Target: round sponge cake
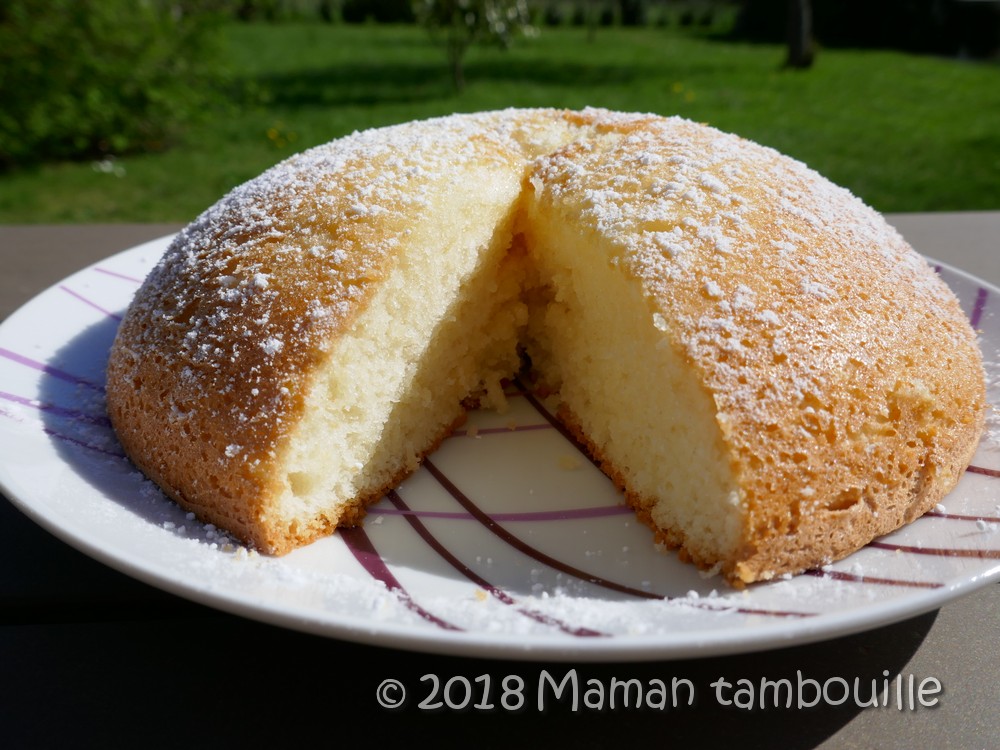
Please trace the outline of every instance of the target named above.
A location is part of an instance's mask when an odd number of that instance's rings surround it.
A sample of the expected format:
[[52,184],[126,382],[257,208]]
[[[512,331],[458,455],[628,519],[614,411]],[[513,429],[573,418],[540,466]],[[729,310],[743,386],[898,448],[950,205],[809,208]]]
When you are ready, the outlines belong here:
[[108,367],[108,408],[114,426],[130,458],[180,504],[265,553],[280,554],[363,518],[364,508],[412,471],[462,417],[470,399],[488,405],[502,402],[501,382],[527,361],[560,399],[560,415],[660,540],[739,586],[835,560],[928,511],[954,486],[979,442],[985,407],[984,373],[975,334],[948,288],[881,216],[804,165],[763,146],[682,119],[616,112],[527,109],[457,115],[357,133],[297,155],[232,191],[179,234],[135,297],[116,338]]

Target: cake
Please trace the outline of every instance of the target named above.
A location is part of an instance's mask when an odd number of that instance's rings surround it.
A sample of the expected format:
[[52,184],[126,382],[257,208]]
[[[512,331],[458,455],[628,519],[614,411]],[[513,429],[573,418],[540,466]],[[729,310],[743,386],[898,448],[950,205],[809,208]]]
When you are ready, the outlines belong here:
[[462,419],[469,404],[502,407],[504,382],[527,364],[559,401],[559,418],[591,454],[658,540],[738,586],[802,571],[840,558],[927,512],[956,484],[977,446],[984,420],[984,374],[976,337],[954,296],[930,267],[876,211],[796,160],[737,136],[675,117],[597,110],[511,109],[436,118],[358,132],[294,156],[230,192],[179,233],[133,299],[110,352],[106,397],[113,426],[131,460],[180,505],[265,554],[280,555],[362,520],[367,507],[411,473]]

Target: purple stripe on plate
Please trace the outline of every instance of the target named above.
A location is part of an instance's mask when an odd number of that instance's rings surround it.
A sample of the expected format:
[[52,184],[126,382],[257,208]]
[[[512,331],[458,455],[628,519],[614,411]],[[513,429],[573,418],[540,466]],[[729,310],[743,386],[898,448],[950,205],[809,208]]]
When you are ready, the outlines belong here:
[[111,421],[104,415],[92,415],[78,410],[65,408],[50,404],[46,404],[35,400],[0,391],[0,399],[37,409],[43,412],[65,417],[73,420],[87,422],[97,425],[109,427]]
[[555,627],[568,634],[580,637],[606,636],[606,634],[584,627],[571,626],[555,618],[518,605],[516,600],[503,590],[488,582],[454,556],[427,528],[411,511],[396,491],[392,489],[386,497],[401,511],[410,525],[425,542],[451,566],[469,580],[479,586],[504,604],[514,606],[518,612],[539,623]]
[[851,573],[839,571],[811,570],[804,573],[807,575],[840,581],[855,582],[865,584],[872,584],[903,587],[928,588],[932,589],[941,588],[944,584],[938,582],[892,579]]
[[594,574],[588,573],[552,557],[531,546],[501,526],[490,516],[481,510],[439,469],[429,460],[424,459],[424,466],[449,493],[461,505],[488,530],[522,553],[552,568],[607,589],[647,599],[663,599],[663,596],[608,580]]
[[[577,569],[551,557],[532,547],[496,523],[496,518],[483,512],[466,496],[429,460],[425,459],[424,466],[453,497],[490,531],[518,550],[542,563],[573,576],[608,589],[647,599],[668,600],[672,597],[650,592],[619,584]],[[592,463],[600,468],[588,452],[562,424],[519,379],[514,379],[513,383],[536,410]],[[735,607],[727,607],[724,603],[718,606],[707,603],[684,601],[690,606],[711,611],[779,617],[802,618],[816,616],[814,612],[806,612]]]
[[[482,511],[466,496],[430,461],[425,458],[424,465],[443,487],[485,527],[511,546],[532,558],[555,569],[604,588],[646,599],[661,600],[670,600],[671,597],[639,589],[614,582],[578,569],[554,558],[536,549],[497,524],[494,518]],[[696,608],[712,611],[763,615],[779,617],[811,617],[815,613],[735,607],[730,607],[723,603],[716,605],[706,602],[693,602],[685,599],[683,603]]]
[[492,428],[468,429],[455,430],[450,436],[453,437],[475,437],[481,435],[511,433],[526,431],[544,430],[551,429],[551,425],[547,423],[545,424],[517,425]]
[[[634,515],[633,511],[625,505],[546,511],[510,513],[494,513],[489,516],[494,520],[499,521],[524,522],[578,520],[623,515]],[[469,512],[425,511],[408,509],[404,511],[397,508],[374,507],[369,509],[370,515],[412,516],[420,518],[428,518],[458,520],[478,520]]]
[[124,453],[110,450],[81,440],[48,428],[42,428],[42,431],[52,437],[88,450],[100,453],[118,459],[128,460]]
[[979,286],[977,293],[972,313],[970,317],[970,323],[973,328],[977,328],[980,323],[989,297],[987,289]]
[[594,465],[600,468],[600,464],[592,457],[590,453],[565,426],[561,421],[557,419],[527,387],[518,379],[514,379],[513,383],[519,390],[537,412],[568,441],[576,447],[578,451]]
[[141,284],[143,280],[112,270],[100,267],[96,267],[92,270],[96,272],[128,281],[133,282],[137,284]]
[[984,475],[996,478],[1000,478],[1000,470],[971,465],[967,467],[967,471],[970,472]]
[[754,615],[784,618],[807,618],[816,616],[818,613],[810,612],[806,612],[782,610],[774,610],[744,607],[733,607],[727,606],[724,602],[718,606],[703,602],[696,602],[686,601],[685,603],[689,606],[708,611],[723,613],[734,613],[746,615]]
[[423,619],[446,630],[458,631],[462,629],[436,616],[419,606],[395,577],[375,548],[365,531],[359,527],[338,528],[338,532],[351,552],[366,571],[374,578],[382,582],[409,609],[417,614]]
[[914,554],[944,557],[990,559],[1000,559],[1000,549],[970,549],[922,547],[907,545],[902,545],[885,542],[874,541],[867,546],[893,551],[897,551]]
[[102,313],[106,316],[117,321],[121,321],[121,316],[104,308],[77,292],[64,285],[60,285],[59,289],[65,292]]
[[29,358],[12,351],[0,347],[0,356],[27,367],[38,370],[58,379],[68,382],[88,387],[100,391],[104,390],[103,385],[92,382],[80,377],[53,367],[47,364]]

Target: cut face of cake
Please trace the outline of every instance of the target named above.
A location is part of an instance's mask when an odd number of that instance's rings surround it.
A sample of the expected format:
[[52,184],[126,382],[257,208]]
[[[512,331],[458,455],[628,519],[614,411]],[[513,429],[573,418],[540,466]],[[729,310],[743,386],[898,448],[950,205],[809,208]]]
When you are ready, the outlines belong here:
[[108,368],[108,404],[114,426],[130,458],[180,504],[265,553],[280,554],[363,519],[364,508],[408,475],[463,417],[466,403],[502,407],[501,381],[530,361],[536,375],[559,397],[561,417],[660,540],[738,585],[806,569],[839,558],[929,510],[954,486],[979,442],[985,403],[983,370],[975,336],[952,294],[931,269],[876,212],[800,163],[751,142],[682,119],[604,111],[506,110],[441,118],[359,133],[298,155],[230,193],[180,233],[135,298],[117,336]]

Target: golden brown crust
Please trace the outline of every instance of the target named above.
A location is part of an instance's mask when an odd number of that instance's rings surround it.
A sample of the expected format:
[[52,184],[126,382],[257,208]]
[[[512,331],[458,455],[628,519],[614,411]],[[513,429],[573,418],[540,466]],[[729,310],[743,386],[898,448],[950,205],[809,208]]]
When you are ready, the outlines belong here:
[[[587,226],[615,249],[611,262],[639,287],[673,348],[684,357],[714,401],[744,510],[743,547],[723,561],[707,556],[678,529],[657,529],[646,509],[651,499],[635,497],[614,465],[603,465],[658,537],[704,567],[717,566],[737,585],[834,560],[929,510],[954,485],[978,444],[985,406],[981,359],[973,333],[951,292],[879,215],[802,165],[761,146],[676,118],[597,111],[524,110],[459,116],[360,133],[292,158],[230,194],[181,233],[141,289],[119,331],[108,368],[108,411],[127,454],[178,503],[263,551],[279,554],[362,518],[365,507],[393,485],[366,488],[340,518],[319,516],[290,534],[269,523],[279,465],[315,371],[391,270],[412,223],[421,216],[421,195],[452,179],[453,170],[505,170],[529,176],[532,199],[555,205],[570,220]],[[577,436],[599,460],[601,451],[578,431]]]

